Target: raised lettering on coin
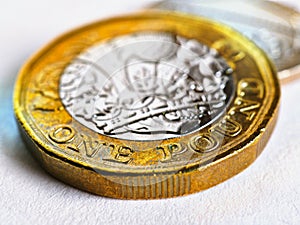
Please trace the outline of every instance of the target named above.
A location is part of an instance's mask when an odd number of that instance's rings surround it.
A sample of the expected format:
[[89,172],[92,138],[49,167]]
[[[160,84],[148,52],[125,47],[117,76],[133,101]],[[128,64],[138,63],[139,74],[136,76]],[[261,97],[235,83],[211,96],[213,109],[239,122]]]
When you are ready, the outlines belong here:
[[70,126],[66,125],[59,125],[52,129],[52,130],[49,135],[50,139],[57,143],[66,143],[70,141],[74,138],[75,134],[76,134],[74,129]]

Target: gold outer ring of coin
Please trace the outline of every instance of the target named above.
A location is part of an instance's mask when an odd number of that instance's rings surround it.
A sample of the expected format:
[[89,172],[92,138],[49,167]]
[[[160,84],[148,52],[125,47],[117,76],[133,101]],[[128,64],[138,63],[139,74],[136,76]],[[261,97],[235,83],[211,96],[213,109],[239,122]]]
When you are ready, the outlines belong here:
[[[21,133],[29,148],[42,167],[56,178],[77,188],[102,196],[124,199],[157,199],[181,196],[205,190],[226,180],[239,173],[253,163],[263,150],[274,128],[278,113],[280,94],[280,88],[275,69],[265,54],[250,41],[230,28],[203,18],[174,13],[152,12],[143,12],[136,14],[104,20],[72,31],[55,40],[33,56],[21,70],[15,87],[14,102],[15,114],[20,126]],[[225,114],[205,128],[180,137],[157,141],[133,141],[121,140],[98,134],[74,120],[65,109],[59,97],[59,85],[60,77],[64,70],[76,56],[92,46],[108,39],[132,33],[145,32],[168,32],[199,41],[210,47],[215,48],[233,69],[233,77],[236,88],[235,94]],[[99,144],[103,147],[95,147]]]

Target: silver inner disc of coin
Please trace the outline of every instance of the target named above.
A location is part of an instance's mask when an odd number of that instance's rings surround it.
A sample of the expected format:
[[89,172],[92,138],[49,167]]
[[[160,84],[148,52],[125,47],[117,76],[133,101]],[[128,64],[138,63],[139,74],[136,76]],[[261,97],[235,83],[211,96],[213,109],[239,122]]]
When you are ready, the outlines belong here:
[[210,48],[196,40],[188,39],[174,34],[161,32],[142,32],[115,38],[99,43],[79,55],[65,70],[61,77],[60,86],[60,97],[66,109],[74,119],[97,133],[120,139],[143,141],[160,140],[182,136],[201,129],[214,121],[224,113],[234,94],[233,80],[231,75],[233,71],[215,49]]

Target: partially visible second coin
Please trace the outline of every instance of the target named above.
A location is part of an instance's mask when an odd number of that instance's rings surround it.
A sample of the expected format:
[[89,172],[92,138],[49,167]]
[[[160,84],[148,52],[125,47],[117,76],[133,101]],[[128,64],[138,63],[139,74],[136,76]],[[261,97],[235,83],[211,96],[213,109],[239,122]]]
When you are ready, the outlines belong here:
[[262,48],[274,62],[279,72],[280,70],[279,77],[282,79],[287,79],[292,76],[296,76],[300,74],[300,14],[296,10],[271,1],[251,0],[246,0],[242,1],[238,0],[216,0],[212,1],[194,0],[188,0],[184,1],[178,0],[167,0],[156,4],[154,8],[167,10],[184,12],[207,17],[228,25],[236,29],[255,42],[258,46]]

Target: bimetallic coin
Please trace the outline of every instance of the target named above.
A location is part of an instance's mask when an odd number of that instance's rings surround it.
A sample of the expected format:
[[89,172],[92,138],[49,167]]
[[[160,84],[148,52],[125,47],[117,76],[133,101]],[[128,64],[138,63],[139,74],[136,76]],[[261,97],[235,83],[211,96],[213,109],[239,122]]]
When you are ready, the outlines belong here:
[[242,1],[238,0],[217,0],[213,1],[191,0],[184,1],[176,0],[166,0],[168,1],[163,1],[154,6],[154,8],[178,11],[204,16],[226,24],[236,29],[252,40],[267,53],[267,54],[274,62],[278,71],[283,72],[278,74],[280,79],[285,79],[298,74],[300,61],[300,14],[296,11],[292,9],[271,1],[249,0]]
[[256,159],[263,149],[274,127],[278,111],[280,90],[279,83],[272,65],[262,51],[244,37],[230,28],[205,19],[173,13],[144,12],[144,13],[101,21],[71,32],[57,39],[42,50],[29,61],[21,71],[16,85],[14,101],[15,113],[25,140],[35,156],[46,170],[57,178],[78,188],[103,196],[125,199],[152,199],[174,197],[194,193],[208,188],[226,180],[245,169]]

